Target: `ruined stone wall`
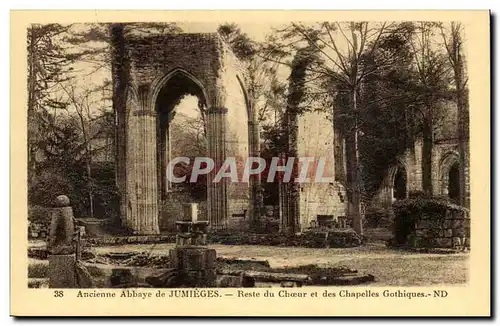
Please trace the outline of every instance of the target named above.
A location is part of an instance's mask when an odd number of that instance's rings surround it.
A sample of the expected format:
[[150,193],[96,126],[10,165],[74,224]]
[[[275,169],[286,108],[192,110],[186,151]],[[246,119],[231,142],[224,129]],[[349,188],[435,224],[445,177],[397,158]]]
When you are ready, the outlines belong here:
[[[347,200],[344,188],[339,182],[335,181],[327,183],[321,183],[315,182],[317,164],[311,163],[309,167],[309,174],[310,182],[301,185],[300,196],[300,218],[301,230],[308,228],[316,221],[318,215],[332,215],[334,222],[341,216],[346,216]],[[323,112],[309,112],[300,116],[298,120],[298,128],[297,151],[298,157],[312,157],[316,159],[323,158],[326,162],[323,174],[324,177],[335,177],[335,166],[334,143],[335,139],[333,125],[327,114]]]
[[[438,124],[435,127],[433,152],[432,153],[432,189],[434,195],[448,195],[448,189],[449,173],[450,169],[455,163],[459,163],[459,147],[457,133],[457,110],[456,105],[452,102],[441,103],[440,109],[436,111]],[[394,174],[398,167],[403,166],[407,172],[407,188],[409,192],[414,191],[422,191],[422,151],[423,145],[421,139],[417,139],[413,147],[409,149],[399,158],[399,163],[389,168],[378,192],[374,199],[374,203],[388,205],[392,205],[392,191],[394,179]],[[467,162],[465,170],[465,185],[466,197],[468,197],[470,192],[470,186],[469,167]]]
[[[208,97],[211,99],[215,97],[215,91],[216,80],[219,73],[218,46],[219,42],[216,34],[181,34],[177,35],[164,35],[141,38],[137,38],[128,40],[127,49],[130,55],[131,67],[131,74],[137,86],[150,86],[156,80],[166,75],[175,69],[182,69],[196,77],[206,90]],[[148,99],[153,101],[156,99]]]
[[[123,219],[126,225],[141,234],[158,233],[160,228],[159,221],[163,228],[175,215],[176,206],[181,199],[171,193],[167,194],[167,200],[161,197],[158,174],[159,168],[157,155],[158,129],[156,106],[157,96],[164,85],[174,73],[181,73],[199,87],[198,95],[204,100],[207,110],[206,122],[209,141],[209,157],[222,162],[227,155],[242,158],[248,157],[248,127],[247,104],[244,93],[244,86],[240,85],[236,76],[240,75],[243,81],[242,66],[223,42],[218,34],[192,34],[164,35],[128,38],[125,43],[125,54],[128,74],[127,79],[129,98],[126,104],[125,115],[118,118],[126,121],[126,131],[120,131],[119,139],[124,139],[128,150],[118,160],[120,164],[125,166],[126,173],[119,175],[119,183],[125,183],[125,189],[121,189]],[[238,184],[209,186],[207,208],[216,223],[230,216],[234,213],[239,214],[248,206],[248,185]]]
[[[408,193],[415,191],[422,191],[422,142],[417,140],[413,148],[409,149],[399,158],[398,163],[387,170],[386,175],[379,190],[375,196],[373,201],[374,203],[392,205],[392,193],[395,174],[398,168],[402,167],[406,170],[407,184],[407,189]],[[458,145],[455,140],[452,140],[434,144],[432,156],[432,186],[434,195],[447,195],[448,179],[449,170],[454,163],[458,161]],[[466,183],[470,182],[466,171]]]
[[221,44],[222,60],[220,75],[221,84],[219,91],[223,89],[223,94],[225,105],[227,109],[226,122],[226,157],[232,157],[236,158],[238,182],[228,183],[227,191],[229,200],[228,205],[228,213],[227,220],[224,227],[230,229],[241,228],[241,222],[248,218],[250,191],[248,182],[242,182],[242,177],[246,161],[249,154],[249,130],[248,126],[249,118],[249,105],[244,85],[245,77],[239,62],[226,44]]
[[460,246],[470,247],[470,221],[469,212],[458,207],[448,209],[443,217],[438,219],[425,216],[418,222],[413,233],[409,235],[408,240],[409,245],[416,248],[454,248]]

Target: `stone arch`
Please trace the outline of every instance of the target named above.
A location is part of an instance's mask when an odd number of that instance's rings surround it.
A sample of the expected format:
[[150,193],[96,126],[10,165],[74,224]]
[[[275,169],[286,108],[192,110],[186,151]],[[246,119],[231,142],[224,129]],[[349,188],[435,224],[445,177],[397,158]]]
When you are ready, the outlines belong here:
[[454,166],[458,168],[460,163],[459,157],[459,153],[456,151],[450,151],[445,153],[440,161],[439,166],[439,181],[440,189],[439,193],[442,195],[449,195],[450,175],[451,170]]
[[[253,99],[246,86],[245,80],[240,77],[240,75],[236,74],[236,78],[238,82],[244,98],[247,120],[248,132],[248,155],[251,157],[260,157],[260,127],[257,115],[253,103]],[[258,219],[263,206],[263,201],[261,185],[261,175],[252,175],[249,180],[250,202],[248,206],[248,214],[251,219]]]
[[[223,49],[218,37],[215,33],[202,33],[198,34],[183,33],[174,35],[147,36],[130,38],[125,43],[125,49],[131,64],[125,75],[118,75],[118,82],[134,81],[127,103],[116,102],[119,120],[125,123],[125,128],[117,128],[117,138],[128,140],[123,153],[117,153],[117,165],[123,167],[117,177],[120,184],[121,206],[128,205],[130,209],[122,209],[122,221],[139,234],[158,233],[164,210],[162,206],[159,184],[158,138],[158,121],[163,118],[158,113],[157,103],[159,95],[163,103],[158,106],[167,110],[175,108],[178,99],[175,94],[192,94],[202,100],[206,128],[208,156],[216,162],[224,162],[227,157],[247,157],[250,152],[245,150],[250,147],[249,135],[243,129],[251,126],[253,131],[259,129],[253,125],[254,112],[252,112],[251,94],[248,93],[245,76],[240,64],[230,51]],[[219,182],[211,184],[207,189],[207,218],[211,227],[219,227],[232,216],[241,214],[250,205],[247,182],[245,192],[235,182]],[[114,98],[120,99],[126,96],[124,88],[114,88]],[[213,170],[206,178],[212,178]],[[128,117],[123,113],[130,113]]]
[[147,97],[149,108],[155,109],[157,98],[160,92],[168,82],[170,80],[177,75],[181,75],[185,77],[191,81],[198,86],[202,93],[205,102],[205,105],[209,105],[211,102],[205,87],[200,81],[200,80],[188,71],[182,68],[178,67],[171,70],[167,73],[157,78],[151,83],[150,90]]
[[[198,98],[198,108],[202,116],[204,131],[208,129],[205,121],[203,107],[207,105],[207,94],[201,82],[193,75],[181,68],[175,68],[163,76],[157,79],[152,83],[148,97],[150,102],[150,106],[156,113],[156,129],[157,165],[159,197],[160,203],[167,200],[167,195],[172,189],[172,185],[167,179],[166,171],[168,163],[173,159],[172,154],[175,144],[170,141],[175,135],[171,133],[174,127],[172,124],[176,111],[175,109],[185,95],[192,95]],[[190,154],[196,156],[206,156],[207,152],[203,153]],[[181,156],[185,156],[184,151]]]
[[403,199],[408,197],[409,191],[409,183],[410,173],[408,166],[406,162],[400,159],[399,158],[397,163],[389,169],[388,177],[388,185],[390,190],[388,196],[391,203],[396,199]]
[[236,78],[239,84],[243,94],[247,112],[249,122],[250,121],[254,121],[256,119],[255,118],[252,105],[251,100],[249,96],[247,88],[244,82],[241,77],[240,77],[237,73]]

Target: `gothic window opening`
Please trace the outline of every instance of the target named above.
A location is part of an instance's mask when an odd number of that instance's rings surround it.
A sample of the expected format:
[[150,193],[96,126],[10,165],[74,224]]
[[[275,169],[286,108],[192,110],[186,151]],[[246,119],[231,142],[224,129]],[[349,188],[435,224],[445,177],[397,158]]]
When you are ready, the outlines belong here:
[[454,163],[451,167],[448,174],[448,195],[451,201],[458,203],[459,201],[460,188],[459,175],[459,165],[458,163]]
[[401,200],[407,198],[407,185],[406,170],[402,167],[398,167],[394,180],[394,186],[393,184],[394,189],[393,198],[397,200]]
[[[203,157],[207,155],[206,127],[205,118],[206,102],[201,89],[191,78],[182,72],[178,72],[168,79],[158,95],[156,103],[157,116],[158,156],[158,172],[160,179],[161,198],[165,199],[169,192],[182,192],[188,194],[196,200],[206,200],[206,181],[201,176],[196,183],[189,182],[191,169],[196,157]],[[174,183],[168,178],[167,169],[170,162],[177,157],[189,157],[189,165],[183,162],[175,164],[173,171],[174,176],[179,177],[186,176],[186,181],[182,183]]]

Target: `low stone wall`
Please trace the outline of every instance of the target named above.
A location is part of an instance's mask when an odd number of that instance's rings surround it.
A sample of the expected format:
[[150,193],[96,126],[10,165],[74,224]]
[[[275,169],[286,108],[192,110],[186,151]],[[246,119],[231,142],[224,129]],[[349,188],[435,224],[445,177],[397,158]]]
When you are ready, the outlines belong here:
[[353,247],[361,245],[361,239],[353,229],[335,229],[328,231],[310,231],[295,235],[273,234],[249,234],[243,233],[237,234],[233,233],[219,234],[215,234],[209,235],[209,242],[230,245],[254,245],[302,247],[315,248],[322,248],[327,247],[336,248]]
[[435,217],[431,219],[427,216],[423,216],[417,224],[416,222],[415,230],[408,237],[408,243],[410,247],[421,248],[445,248],[470,247],[470,220],[469,213],[467,210],[459,208],[456,209],[450,208],[442,218],[436,219]]
[[170,234],[166,235],[155,235],[133,236],[114,237],[110,237],[88,238],[83,240],[86,245],[95,245],[99,246],[114,245],[137,244],[162,243],[175,243],[176,238],[176,234]]
[[[212,244],[241,245],[291,246],[315,248],[330,247],[334,248],[353,247],[361,245],[361,239],[353,229],[334,229],[329,231],[311,231],[296,235],[285,235],[277,233],[267,234],[257,234],[228,232],[207,234],[208,242]],[[176,237],[175,233],[166,235],[153,235],[139,236],[117,237],[90,238],[84,239],[85,245],[96,246],[135,244],[164,243],[175,243]]]

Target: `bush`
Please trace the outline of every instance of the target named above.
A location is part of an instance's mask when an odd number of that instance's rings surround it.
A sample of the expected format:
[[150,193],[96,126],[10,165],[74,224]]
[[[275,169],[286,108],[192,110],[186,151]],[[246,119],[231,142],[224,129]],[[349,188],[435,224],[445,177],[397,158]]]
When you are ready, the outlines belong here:
[[28,208],[28,220],[31,222],[48,223],[46,224],[50,223],[52,214],[52,209],[50,208],[37,205],[29,205]]
[[389,211],[385,208],[380,206],[373,205],[368,207],[367,208],[365,214],[365,226],[369,228],[387,227],[392,224],[392,217]]
[[416,224],[425,216],[427,219],[436,220],[444,218],[446,212],[449,207],[449,203],[443,200],[435,198],[416,197],[398,201],[393,204],[393,208],[395,216],[393,227],[393,233],[396,245],[406,245],[407,243],[408,237],[415,229]]
[[71,195],[74,191],[73,186],[68,179],[50,171],[47,171],[34,178],[29,180],[28,187],[28,200],[29,204],[36,206],[49,207],[53,207],[55,198],[60,195],[69,195],[72,200]]
[[[75,166],[66,170],[47,167],[41,170],[38,175],[32,178],[28,181],[28,202],[30,206],[53,207],[55,198],[60,195],[67,195],[70,200],[70,204],[73,209],[75,217],[88,217],[90,214],[89,183],[86,175],[86,170],[80,166]],[[119,208],[120,198],[115,183],[115,172],[113,164],[99,163],[92,166],[93,188],[93,198],[94,217],[99,218],[107,218],[113,220],[119,220]]]
[[408,196],[410,199],[425,198],[429,198],[429,197],[424,191],[418,190],[413,190],[409,192]]

